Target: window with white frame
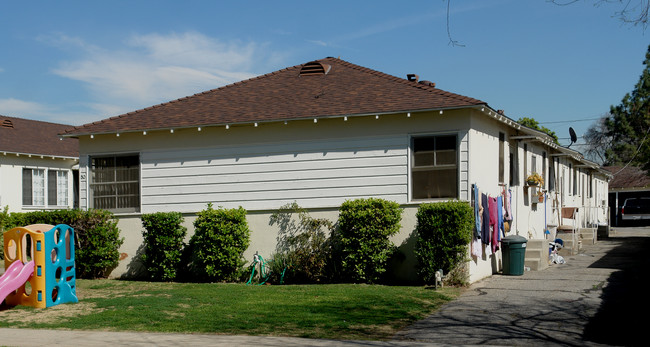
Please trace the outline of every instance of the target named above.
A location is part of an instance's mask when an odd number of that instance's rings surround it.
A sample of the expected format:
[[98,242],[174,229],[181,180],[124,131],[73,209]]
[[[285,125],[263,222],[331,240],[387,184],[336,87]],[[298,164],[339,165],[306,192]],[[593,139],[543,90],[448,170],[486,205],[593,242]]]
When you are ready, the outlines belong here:
[[458,152],[457,135],[419,136],[412,137],[411,146],[412,151],[411,166],[411,187],[412,199],[458,198]]
[[45,169],[38,169],[24,168],[22,181],[23,187],[23,205],[28,206],[45,206]]
[[139,155],[117,155],[115,156],[103,156],[91,157],[90,178],[89,186],[90,190],[90,208],[110,210],[116,212],[135,212],[139,211],[140,199],[140,166]]
[[48,205],[53,206],[68,206],[68,172],[61,170],[48,170]]
[[68,171],[64,170],[49,170],[43,169],[23,168],[22,188],[23,192],[23,206],[46,206],[46,201],[48,206],[68,206]]

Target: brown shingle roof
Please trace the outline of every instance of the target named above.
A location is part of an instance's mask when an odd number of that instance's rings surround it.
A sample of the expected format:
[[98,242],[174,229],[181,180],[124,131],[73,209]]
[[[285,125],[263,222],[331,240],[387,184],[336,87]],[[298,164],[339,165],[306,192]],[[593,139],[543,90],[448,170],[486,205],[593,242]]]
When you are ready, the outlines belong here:
[[[463,107],[487,104],[482,101],[438,89],[432,86],[400,78],[334,58],[319,59],[326,72],[300,76],[300,71],[305,64],[295,66],[173,101],[66,130],[65,135],[79,135],[95,133],[105,133],[242,123],[272,121],[363,114],[398,112]],[[313,61],[309,66],[314,67]]]
[[78,140],[71,138],[65,138],[61,140],[59,134],[70,127],[70,125],[52,123],[5,116],[0,115],[0,152],[4,152],[66,157],[79,157],[78,144]]
[[650,177],[645,171],[638,167],[630,166],[624,168],[620,166],[610,166],[602,168],[614,174],[615,174],[613,179],[609,183],[609,190],[626,190],[644,188],[650,188]]

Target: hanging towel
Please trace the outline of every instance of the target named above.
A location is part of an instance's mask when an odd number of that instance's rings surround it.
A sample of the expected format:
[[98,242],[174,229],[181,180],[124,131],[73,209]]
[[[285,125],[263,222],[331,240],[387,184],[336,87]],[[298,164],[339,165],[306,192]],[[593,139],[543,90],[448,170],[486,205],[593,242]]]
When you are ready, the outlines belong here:
[[498,231],[499,233],[498,224],[497,198],[489,197],[489,223],[491,235],[492,252],[496,252],[498,249]]
[[474,203],[475,225],[475,232],[474,234],[475,238],[479,238],[480,240],[481,232],[481,212],[482,214],[481,205],[481,201],[480,199],[478,186],[475,184],[473,185],[474,199]]
[[482,220],[481,237],[482,243],[486,244],[486,245],[490,243],[490,218],[488,200],[488,196],[481,192],[481,199],[483,210],[482,216]]
[[509,221],[512,221],[513,219],[512,215],[511,202],[512,197],[510,188],[506,189],[504,189],[504,198],[506,214],[505,215],[505,219]]
[[481,241],[480,239],[475,237],[472,242],[471,245],[471,254],[476,258],[482,258],[483,255]]
[[504,197],[501,196],[497,197],[497,208],[498,216],[497,214],[498,224],[498,229],[497,234],[498,238],[496,239],[500,242],[502,234],[505,238],[504,218],[503,217],[503,198]]

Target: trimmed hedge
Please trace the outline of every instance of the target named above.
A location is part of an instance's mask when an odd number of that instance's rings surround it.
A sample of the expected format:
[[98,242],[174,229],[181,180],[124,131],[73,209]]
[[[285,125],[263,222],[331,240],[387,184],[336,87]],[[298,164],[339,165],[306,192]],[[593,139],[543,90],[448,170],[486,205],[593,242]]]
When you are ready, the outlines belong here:
[[141,218],[144,229],[142,232],[144,241],[144,252],[141,257],[150,280],[157,281],[172,281],[176,279],[177,271],[181,261],[182,252],[185,245],[183,241],[187,232],[187,228],[182,225],[184,219],[181,213],[177,212],[159,212],[150,214],[143,214]]
[[343,281],[374,283],[380,280],[381,276],[386,272],[388,259],[396,248],[388,238],[399,232],[402,210],[398,203],[376,198],[349,200],[343,203],[339,210],[339,231],[333,236],[337,259],[341,265],[340,274]]
[[112,213],[104,210],[92,210],[84,211],[75,209],[71,210],[38,211],[22,213],[10,213],[8,219],[4,223],[4,229],[8,230],[15,227],[24,226],[32,224],[48,224],[52,225],[65,224],[73,228],[75,232],[75,257],[76,277],[81,278],[106,278],[119,263],[119,248],[125,240],[119,236],[120,232],[117,226],[117,221]]
[[[467,202],[451,201],[450,202],[430,203],[420,205],[417,214],[417,236],[415,252],[418,261],[417,272],[419,279],[426,283],[434,283],[436,270],[443,269],[445,274],[452,273],[462,266],[467,256],[467,247],[470,243],[474,217],[472,209]],[[468,279],[463,276],[454,280],[455,284],[464,284]]]
[[208,204],[208,208],[198,213],[198,217],[194,222],[195,232],[190,241],[189,249],[191,262],[188,267],[194,276],[193,281],[233,281],[239,279],[243,274],[243,266],[246,262],[243,257],[243,252],[248,248],[250,241],[250,232],[246,219],[246,210],[241,207],[236,209],[212,208],[212,204]]

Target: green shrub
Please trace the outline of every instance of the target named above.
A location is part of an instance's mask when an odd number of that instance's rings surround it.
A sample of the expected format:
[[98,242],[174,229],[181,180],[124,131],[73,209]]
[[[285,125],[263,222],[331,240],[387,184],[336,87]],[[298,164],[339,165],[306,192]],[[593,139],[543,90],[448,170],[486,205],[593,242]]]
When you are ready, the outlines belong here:
[[345,281],[374,283],[378,281],[387,268],[386,264],[389,257],[394,251],[395,247],[390,241],[389,237],[399,232],[402,210],[398,203],[375,198],[361,199],[343,202],[339,210],[339,230],[334,235],[336,258],[340,264],[341,279]]
[[177,212],[160,212],[149,214],[142,214],[141,219],[144,230],[142,231],[144,242],[144,252],[141,257],[150,280],[159,281],[172,281],[176,279],[177,271],[181,260],[181,256],[184,246],[183,241],[188,229],[182,225],[184,219],[181,213]]
[[208,208],[198,213],[198,218],[194,221],[195,233],[190,240],[191,260],[189,268],[197,281],[232,281],[242,277],[244,261],[243,252],[248,248],[250,241],[250,232],[246,219],[246,210],[240,207],[236,209],[212,209],[212,204],[208,204]]
[[4,259],[4,243],[3,236],[5,230],[6,232],[5,225],[8,223],[9,219],[8,206],[5,206],[0,214],[0,246],[1,244],[0,251],[0,259]]
[[[270,217],[270,225],[277,224],[280,229],[276,251],[272,256],[272,282],[279,283],[282,271],[284,274],[283,283],[323,283],[327,278],[326,267],[331,254],[331,248],[328,239],[328,233],[333,227],[333,223],[326,219],[319,219],[311,217],[307,211],[294,202],[283,206]],[[297,219],[293,217],[297,214]]]
[[120,238],[116,220],[111,212],[103,210],[92,210],[84,211],[76,209],[70,210],[37,211],[24,213],[11,213],[5,226],[6,231],[14,227],[34,224],[48,224],[52,225],[65,224],[73,228],[75,232],[75,264],[77,277],[90,279],[107,277],[118,264],[119,260],[119,248],[123,242],[123,238]]
[[422,204],[419,208],[417,214],[417,225],[416,230],[417,236],[415,252],[418,261],[417,272],[419,279],[426,283],[433,283],[435,279],[435,272],[440,269],[446,273],[451,273],[455,275],[447,278],[454,284],[464,284],[467,280],[464,265],[467,255],[467,247],[471,239],[473,223],[473,210],[466,202],[456,201]]

